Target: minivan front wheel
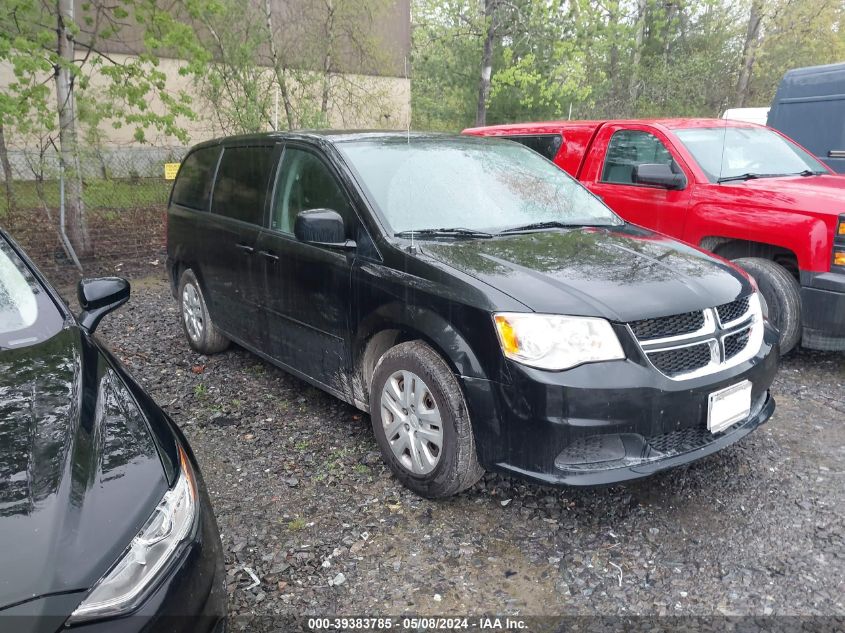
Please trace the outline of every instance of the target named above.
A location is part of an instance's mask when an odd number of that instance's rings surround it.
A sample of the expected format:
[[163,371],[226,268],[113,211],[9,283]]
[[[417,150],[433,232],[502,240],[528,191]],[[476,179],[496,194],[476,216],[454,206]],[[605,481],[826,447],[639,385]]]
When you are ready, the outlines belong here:
[[181,273],[179,291],[182,327],[191,348],[198,352],[205,354],[210,354],[222,351],[228,347],[229,341],[225,336],[221,334],[212,321],[202,293],[200,285],[192,270],[188,269]]
[[374,371],[370,392],[370,410],[373,429],[383,457],[395,475],[405,486],[424,497],[437,498],[450,496],[470,487],[480,479],[483,471],[477,460],[474,437],[468,412],[461,388],[449,366],[430,346],[420,340],[398,344],[386,352],[378,362]]

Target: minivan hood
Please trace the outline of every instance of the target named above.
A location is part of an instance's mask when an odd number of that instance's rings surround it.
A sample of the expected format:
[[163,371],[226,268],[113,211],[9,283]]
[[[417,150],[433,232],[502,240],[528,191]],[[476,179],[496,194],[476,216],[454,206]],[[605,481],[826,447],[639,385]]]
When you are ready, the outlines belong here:
[[424,252],[441,262],[472,276],[509,295],[535,312],[600,317],[622,322],[685,312],[726,303],[752,291],[748,280],[730,264],[668,238],[632,225],[617,227],[596,227],[518,234],[494,238],[424,243]]
[[127,389],[94,343],[75,326],[67,327],[51,339],[31,347],[0,351],[0,544],[0,608],[51,595],[87,590],[106,572],[145,523],[168,487],[160,458],[144,418]]
[[845,176],[825,174],[819,176],[762,178],[719,184],[720,192],[735,191],[736,195],[749,198],[751,203],[777,209],[785,209],[835,215],[845,214]]

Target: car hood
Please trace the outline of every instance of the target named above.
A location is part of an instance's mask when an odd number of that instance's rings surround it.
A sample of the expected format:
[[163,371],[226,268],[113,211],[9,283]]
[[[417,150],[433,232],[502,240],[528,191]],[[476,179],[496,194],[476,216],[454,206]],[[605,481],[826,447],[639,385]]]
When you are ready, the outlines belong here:
[[745,276],[731,265],[671,239],[632,225],[618,227],[588,228],[527,233],[494,238],[425,243],[422,253],[472,276],[509,295],[535,312],[600,317],[622,322],[685,312],[726,303],[752,290]]
[[74,325],[45,342],[25,348],[0,351],[0,544],[0,609],[41,597],[87,590],[106,572],[145,523],[168,487],[163,466],[145,419],[128,390],[96,345]]
[[738,196],[747,197],[756,205],[763,205],[773,209],[786,209],[836,215],[845,214],[845,176],[824,174],[820,176],[763,178],[720,184],[720,191],[734,190]]

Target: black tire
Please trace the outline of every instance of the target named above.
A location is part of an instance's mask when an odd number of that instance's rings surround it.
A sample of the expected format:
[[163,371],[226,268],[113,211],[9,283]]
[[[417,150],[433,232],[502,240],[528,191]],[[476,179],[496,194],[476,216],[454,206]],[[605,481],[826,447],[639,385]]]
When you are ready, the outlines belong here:
[[[182,328],[190,347],[201,354],[211,354],[223,351],[229,346],[230,342],[214,325],[208,310],[201,287],[195,275],[191,269],[185,269],[180,278],[178,295]],[[193,292],[197,300],[194,304],[194,309],[198,314],[196,333],[189,325],[189,317],[185,306]]]
[[762,296],[768,306],[769,319],[779,332],[780,355],[785,355],[799,343],[802,333],[800,287],[793,275],[782,266],[768,259],[748,257],[734,260],[734,263],[746,271],[756,280]]
[[[477,459],[474,436],[468,411],[461,388],[451,369],[436,351],[422,341],[412,341],[399,344],[387,351],[379,360],[374,370],[370,393],[370,409],[372,426],[384,460],[401,483],[416,493],[427,498],[442,498],[456,494],[470,487],[480,479],[484,472]],[[385,432],[385,419],[392,414],[386,413],[381,404],[382,393],[387,381],[398,371],[411,371],[422,380],[436,403],[442,422],[443,443],[436,466],[426,475],[415,474],[399,461],[391,448]]]

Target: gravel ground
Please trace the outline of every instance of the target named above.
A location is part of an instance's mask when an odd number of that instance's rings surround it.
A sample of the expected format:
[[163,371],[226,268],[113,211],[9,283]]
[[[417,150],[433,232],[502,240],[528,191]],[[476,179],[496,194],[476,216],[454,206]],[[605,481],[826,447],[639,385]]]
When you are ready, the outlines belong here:
[[[179,327],[177,306],[162,280],[136,281],[129,306],[104,321],[99,334],[186,432],[200,461],[212,498],[225,546],[231,614],[332,615],[463,614],[578,615],[844,615],[845,604],[845,424],[845,355],[799,351],[786,358],[774,387],[777,410],[770,422],[740,443],[695,464],[628,485],[589,490],[545,488],[492,474],[456,498],[436,503],[420,499],[395,482],[381,462],[367,416],[236,347],[210,358],[191,352]],[[235,629],[246,627],[241,617],[231,621]]]

